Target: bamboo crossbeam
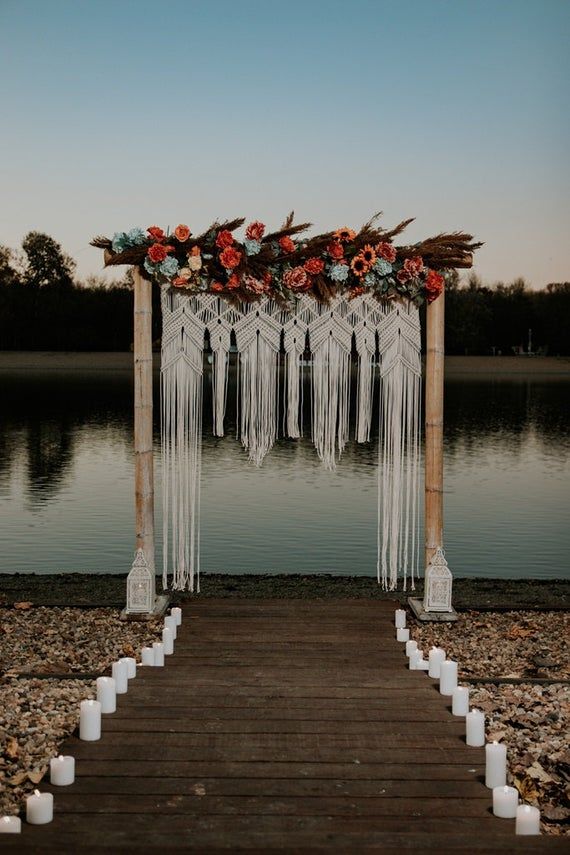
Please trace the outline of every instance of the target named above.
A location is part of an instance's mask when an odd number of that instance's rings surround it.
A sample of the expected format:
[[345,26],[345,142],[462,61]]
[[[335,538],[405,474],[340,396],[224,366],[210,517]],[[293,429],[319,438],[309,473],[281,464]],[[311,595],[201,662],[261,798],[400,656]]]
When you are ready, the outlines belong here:
[[438,298],[427,306],[426,317],[426,367],[425,390],[425,566],[427,567],[432,556],[438,546],[443,547],[443,411],[444,389],[444,338],[445,296],[443,292]]

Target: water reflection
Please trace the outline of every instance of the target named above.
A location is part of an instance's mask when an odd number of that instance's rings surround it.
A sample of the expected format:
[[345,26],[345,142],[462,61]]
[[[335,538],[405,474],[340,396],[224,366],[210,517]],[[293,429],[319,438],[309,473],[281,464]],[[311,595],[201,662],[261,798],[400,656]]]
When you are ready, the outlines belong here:
[[[0,376],[2,407],[0,421],[0,571],[92,570],[125,572],[132,554],[133,507],[132,386],[131,372],[53,373],[4,371]],[[523,382],[518,378],[507,381],[450,381],[445,386],[446,541],[456,558],[457,575],[565,575],[570,541],[566,523],[570,439],[567,420],[569,382]],[[202,539],[205,570],[375,573],[377,435],[367,445],[349,444],[336,474],[323,472],[308,436],[301,441],[279,440],[260,471],[251,466],[235,434],[235,372],[231,373],[226,437],[216,439],[211,432],[211,390],[208,373],[205,382]],[[304,433],[310,433],[310,390],[307,379],[304,390]],[[158,452],[158,382],[155,386],[155,433]],[[160,505],[157,501],[157,539],[160,553]],[[157,493],[160,488],[160,461],[157,453]]]

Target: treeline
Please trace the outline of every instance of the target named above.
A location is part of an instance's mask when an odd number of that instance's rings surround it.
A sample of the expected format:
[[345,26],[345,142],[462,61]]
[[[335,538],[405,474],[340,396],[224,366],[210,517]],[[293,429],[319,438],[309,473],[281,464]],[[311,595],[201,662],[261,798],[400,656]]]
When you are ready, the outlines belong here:
[[[111,285],[94,276],[82,284],[74,279],[75,263],[50,236],[33,231],[24,238],[21,252],[0,246],[0,350],[41,350],[128,351],[132,345],[132,281],[128,270],[122,280]],[[448,286],[446,294],[446,351],[451,354],[510,354],[519,349],[527,350],[531,329],[532,351],[552,355],[570,355],[570,283],[553,283],[535,292],[521,278],[509,284],[498,283],[488,286],[472,273],[463,284],[455,274]],[[153,339],[160,338],[160,313],[158,289],[154,288]]]

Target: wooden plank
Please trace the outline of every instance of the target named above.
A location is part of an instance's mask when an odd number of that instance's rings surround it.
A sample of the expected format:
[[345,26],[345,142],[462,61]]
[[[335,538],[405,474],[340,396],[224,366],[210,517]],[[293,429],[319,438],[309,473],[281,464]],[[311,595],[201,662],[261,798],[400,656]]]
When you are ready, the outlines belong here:
[[[370,720],[358,721],[299,719],[268,719],[261,710],[257,717],[233,719],[226,718],[195,716],[160,718],[118,718],[114,716],[105,717],[105,740],[109,734],[129,734],[142,733],[146,736],[150,731],[162,740],[163,736],[174,733],[179,734],[281,734],[346,735],[355,735],[368,739],[370,728],[374,726]],[[408,744],[409,728],[406,720],[387,720],[383,717],[381,730],[382,738],[401,739],[403,744]],[[448,720],[441,721],[442,733],[447,737],[453,737],[454,744],[465,735],[465,722],[450,720],[447,713]],[[421,745],[425,744],[425,737],[420,735]]]

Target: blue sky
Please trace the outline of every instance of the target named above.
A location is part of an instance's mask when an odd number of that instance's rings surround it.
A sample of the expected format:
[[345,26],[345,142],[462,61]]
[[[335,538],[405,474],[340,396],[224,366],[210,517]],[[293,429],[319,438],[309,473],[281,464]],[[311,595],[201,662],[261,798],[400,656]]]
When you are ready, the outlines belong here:
[[570,148],[569,85],[570,2],[563,0],[336,0],[214,2],[115,0],[0,0],[0,82],[4,121],[0,142],[3,202],[0,214],[0,242],[15,247],[30,228],[51,233],[77,261],[80,276],[101,271],[101,257],[88,244],[90,237],[136,226],[188,224],[196,232],[214,219],[244,215],[278,226],[291,208],[321,231],[346,224],[356,227],[379,209],[387,225],[416,215],[407,235],[412,242],[442,230],[466,229],[487,243],[478,255],[476,270],[487,280],[510,280],[522,274],[536,287],[570,278],[566,251],[570,229]]

